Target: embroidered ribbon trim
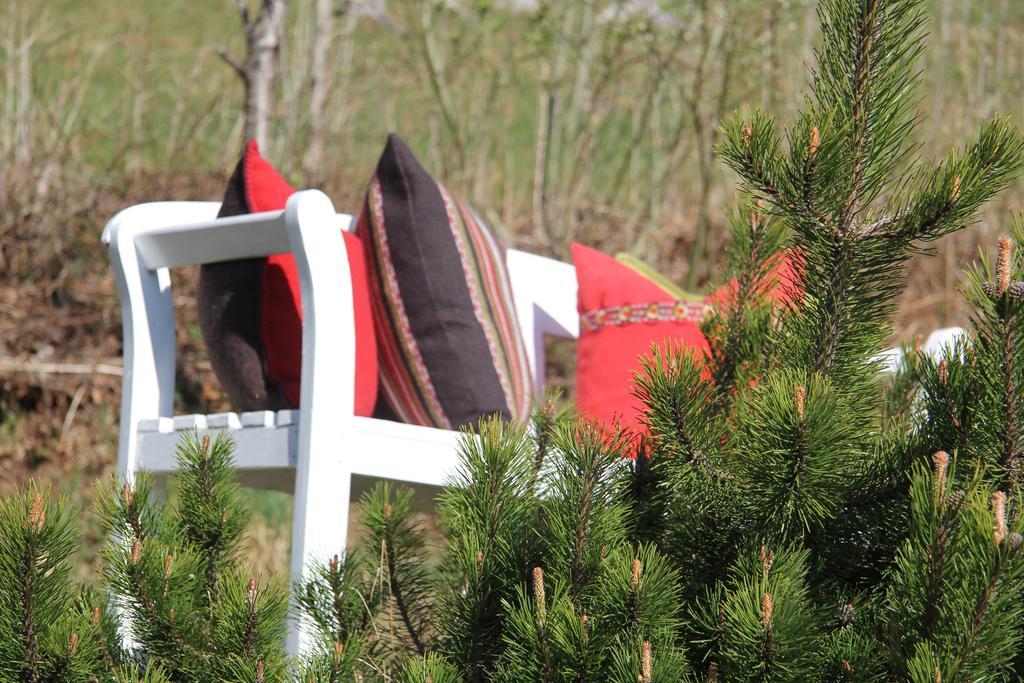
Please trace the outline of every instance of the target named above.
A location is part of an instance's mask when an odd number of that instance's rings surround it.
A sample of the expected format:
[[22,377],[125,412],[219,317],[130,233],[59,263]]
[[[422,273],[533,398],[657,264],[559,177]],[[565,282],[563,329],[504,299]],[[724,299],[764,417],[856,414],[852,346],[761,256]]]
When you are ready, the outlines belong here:
[[671,321],[684,321],[701,322],[712,309],[711,303],[700,303],[681,301],[644,304],[636,304],[598,309],[582,313],[580,317],[581,332],[592,332],[604,327],[638,323],[649,323]]

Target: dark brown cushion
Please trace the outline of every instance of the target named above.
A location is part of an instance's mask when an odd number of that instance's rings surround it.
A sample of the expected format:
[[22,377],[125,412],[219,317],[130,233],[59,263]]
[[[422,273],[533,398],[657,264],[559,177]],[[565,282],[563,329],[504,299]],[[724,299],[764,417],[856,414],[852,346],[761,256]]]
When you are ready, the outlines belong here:
[[531,398],[531,377],[515,311],[502,247],[473,210],[454,197],[425,171],[406,144],[397,136],[391,134],[372,180],[358,221],[357,234],[362,237],[367,255],[371,302],[377,341],[381,394],[390,409],[403,422],[453,429],[474,423],[482,416],[499,415],[507,419],[526,420]]
[[[293,254],[286,253],[263,257],[201,266],[198,289],[199,321],[213,368],[237,410],[273,410],[298,407],[300,396],[302,332],[302,316],[300,284]],[[355,323],[355,415],[371,415],[377,400],[377,362],[365,267],[366,260],[360,238],[343,231],[352,282],[353,304]],[[295,190],[260,154],[255,141],[250,141],[230,180],[219,215],[226,216],[283,209]]]

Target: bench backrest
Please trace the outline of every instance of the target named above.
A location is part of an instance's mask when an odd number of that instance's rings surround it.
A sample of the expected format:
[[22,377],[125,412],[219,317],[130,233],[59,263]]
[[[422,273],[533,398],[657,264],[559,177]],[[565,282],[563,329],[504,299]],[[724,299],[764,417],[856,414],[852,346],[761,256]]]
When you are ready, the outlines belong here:
[[[332,377],[335,409],[346,409],[336,401],[353,394],[340,389],[345,382],[354,381],[353,354],[341,351],[354,348],[352,308],[335,302],[351,302],[349,278],[338,278],[339,269],[348,270],[343,243],[338,230],[354,228],[352,216],[336,213],[326,196],[315,190],[295,193],[287,210],[217,219],[218,202],[153,202],[126,208],[109,221],[102,236],[109,246],[122,306],[126,376],[122,405],[121,453],[134,453],[134,426],[139,420],[172,416],[175,368],[175,330],[169,268],[292,252],[296,254],[307,328],[303,342],[303,360],[312,359],[317,327],[330,334],[335,353],[318,355],[317,363],[334,363],[329,358],[349,356],[325,376]],[[574,337],[578,335],[575,270],[569,263],[510,249],[507,259],[513,295],[537,391],[544,387],[544,335]],[[307,315],[314,307],[320,314]]]

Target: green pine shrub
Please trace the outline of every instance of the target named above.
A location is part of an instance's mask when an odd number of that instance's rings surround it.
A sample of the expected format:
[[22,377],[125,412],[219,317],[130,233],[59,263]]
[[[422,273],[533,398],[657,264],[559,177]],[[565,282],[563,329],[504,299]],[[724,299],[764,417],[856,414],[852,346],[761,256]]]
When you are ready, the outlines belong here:
[[[1024,418],[1024,232],[1018,225],[966,278],[971,320],[970,336],[937,361],[907,347],[904,367],[885,375],[879,362],[908,259],[941,237],[970,224],[983,204],[1024,171],[1024,140],[1007,118],[995,117],[964,149],[931,166],[916,157],[912,134],[921,115],[915,85],[925,23],[921,0],[820,0],[822,36],[809,94],[784,136],[763,113],[740,114],[724,124],[720,156],[737,172],[745,194],[733,220],[728,264],[737,284],[704,323],[711,350],[701,357],[677,348],[653,348],[634,380],[644,406],[645,435],[613,433],[546,402],[536,410],[530,429],[488,420],[462,442],[458,472],[437,502],[444,547],[432,549],[406,489],[382,482],[362,499],[364,530],[351,549],[310,568],[297,586],[246,573],[237,553],[247,525],[246,505],[233,476],[231,441],[194,436],[180,444],[176,504],[161,504],[148,477],[106,485],[99,509],[109,539],[103,552],[102,591],[79,589],[69,580],[77,517],[67,504],[34,487],[0,501],[0,678],[15,681],[397,681],[402,683],[616,681],[1011,681],[1024,677],[1024,520],[1021,489]],[[288,618],[312,624],[317,646],[298,661],[287,658],[282,645]],[[782,302],[773,299],[776,268],[784,254],[794,264],[795,281],[782,283]]]

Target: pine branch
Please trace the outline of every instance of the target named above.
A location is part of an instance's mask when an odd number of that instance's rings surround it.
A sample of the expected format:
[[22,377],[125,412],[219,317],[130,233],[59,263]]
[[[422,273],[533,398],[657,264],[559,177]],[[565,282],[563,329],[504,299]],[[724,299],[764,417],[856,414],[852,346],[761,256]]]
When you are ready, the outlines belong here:
[[348,633],[348,626],[342,599],[343,592],[339,558],[336,554],[330,561],[329,570],[329,585],[331,593],[331,603],[334,611],[334,615],[338,637]]
[[535,565],[541,540],[533,529],[538,519],[538,502],[530,488],[534,456],[520,428],[494,419],[479,424],[478,437],[464,439],[459,448],[459,464],[451,484],[440,499],[439,511],[450,540],[446,560],[451,569],[449,594],[443,600],[440,619],[445,635],[439,648],[469,681],[486,681],[506,645],[503,638],[508,618],[503,598],[518,587],[525,587],[531,567]]
[[232,567],[239,540],[248,522],[243,500],[233,473],[232,441],[221,433],[213,442],[208,436],[189,435],[179,446],[177,456],[179,462],[181,497],[181,529],[185,540],[201,554],[204,564],[205,589],[212,602],[218,597],[218,578],[221,572]]
[[[1019,356],[1024,350],[1021,310],[1024,303],[1017,295],[1016,279],[1019,275],[1020,265],[1013,257],[1013,241],[1005,236],[1000,242],[999,256],[994,269],[984,260],[980,268],[971,273],[967,295],[973,307],[970,317],[977,340],[967,356],[971,359],[970,377],[984,390],[964,399],[977,414],[977,428],[968,435],[969,452],[998,473],[998,485],[1015,495],[1020,485],[1021,444],[1024,439],[1020,423],[1023,406],[1019,395],[1023,367]],[[976,401],[978,393],[984,400]],[[1019,231],[1014,227],[1015,239]]]
[[147,583],[147,574],[142,564],[144,547],[140,536],[131,540],[131,551],[124,557],[133,594],[127,597],[140,607],[142,611],[136,615],[146,620],[146,626],[154,632],[158,632],[174,648],[178,650],[182,658],[194,658],[200,660],[204,658],[202,652],[186,641],[178,631],[175,622],[175,611],[172,606],[166,614],[159,610]]
[[1016,491],[1019,486],[1019,458],[1020,450],[1018,446],[1020,438],[1017,424],[1018,402],[1016,377],[1017,373],[1015,349],[1012,342],[1012,330],[1011,325],[1017,322],[1004,315],[1004,322],[1002,339],[1003,343],[1003,368],[1006,382],[1003,406],[1004,415],[1003,454],[1001,464],[1004,470],[1006,482],[1012,491]]
[[33,613],[35,567],[41,558],[36,543],[36,535],[42,528],[45,523],[41,494],[36,494],[26,520],[27,534],[21,561],[21,588],[20,592],[21,612],[21,639],[26,661],[24,678],[31,683],[38,683],[40,679],[38,668],[37,628]]
[[766,314],[772,315],[769,292],[780,285],[775,270],[786,264],[778,257],[783,234],[779,223],[761,213],[761,204],[756,203],[742,204],[731,222],[732,238],[728,254],[731,271],[737,285],[717,303],[712,314],[702,327],[709,341],[711,374],[716,390],[715,413],[728,412],[742,364],[761,362],[768,335]]
[[539,645],[540,657],[541,680],[547,683],[554,683],[555,679],[551,653],[551,646],[548,636],[548,627],[546,611],[546,600],[544,582],[544,574],[541,567],[535,567],[532,573],[532,586],[536,619],[537,640]]
[[560,394],[556,392],[549,395],[533,409],[531,420],[531,424],[533,428],[533,439],[535,446],[535,454],[529,488],[531,495],[535,494],[538,479],[542,472],[548,455],[554,430],[558,425],[563,424],[571,417],[571,411],[568,407],[560,406],[561,398]]
[[387,574],[390,593],[398,608],[405,628],[417,652],[422,657],[425,653],[425,647],[418,630],[412,620],[410,610],[404,597],[403,587],[398,578],[393,554],[388,553],[386,539],[382,544],[381,552],[387,566]]
[[426,630],[431,604],[431,589],[424,557],[423,533],[414,520],[411,489],[403,488],[393,492],[389,482],[381,482],[362,499],[366,529],[365,542],[377,547],[379,554],[379,570],[382,574],[389,601],[397,608],[401,625],[405,638],[389,644],[398,654],[409,642],[419,656],[425,655],[428,646]]
[[800,522],[796,509],[795,501],[801,499],[801,485],[806,466],[807,448],[807,426],[804,419],[806,389],[802,386],[797,386],[794,397],[796,410],[795,434],[792,447],[793,453],[789,476],[783,487],[792,493],[787,505],[790,509],[790,514],[794,521]]
[[939,619],[945,597],[944,585],[945,579],[944,574],[952,525],[958,512],[958,500],[950,500],[948,488],[948,476],[949,456],[944,452],[939,452],[933,457],[934,468],[933,475],[934,507],[938,512],[937,525],[931,541],[932,545],[927,557],[925,593],[924,598],[924,611],[917,634],[920,639],[928,641]]
[[242,642],[242,655],[247,658],[252,655],[254,646],[255,631],[257,622],[257,606],[256,602],[257,582],[255,578],[250,580],[247,592],[247,612],[243,629]]
[[578,601],[583,591],[591,578],[586,559],[587,533],[588,527],[591,522],[590,515],[590,509],[595,490],[598,484],[597,479],[600,471],[598,466],[597,459],[600,455],[596,450],[586,455],[590,455],[590,461],[584,469],[578,519],[576,527],[576,538],[573,546],[572,567],[570,578],[570,593],[574,600]]
[[298,591],[296,598],[302,612],[317,626],[322,640],[329,642],[344,642],[367,635],[380,607],[381,595],[373,586],[367,586],[363,580],[366,552],[365,544],[361,542],[354,550],[342,557],[335,555],[325,564],[315,564],[308,569],[310,579]]
[[865,0],[860,7],[861,16],[857,30],[857,47],[853,65],[855,76],[854,96],[851,116],[853,131],[850,155],[854,160],[850,194],[838,223],[837,233],[844,236],[849,232],[855,211],[860,199],[865,168],[865,149],[870,116],[868,104],[872,82],[871,78],[873,45],[876,38],[877,27],[876,23],[879,10],[880,0]]
[[69,640],[77,623],[72,594],[69,559],[77,543],[76,516],[72,516],[65,500],[52,500],[49,491],[30,482],[26,489],[0,497],[0,675],[19,681],[47,682],[65,666]]
[[543,506],[545,515],[538,532],[544,545],[543,556],[547,572],[562,581],[573,609],[585,611],[590,593],[607,551],[625,539],[627,509],[617,498],[619,486],[616,468],[628,450],[628,437],[623,434],[610,434],[603,426],[585,420],[577,424],[562,425],[556,430],[553,441],[553,452],[558,454],[554,461]]

